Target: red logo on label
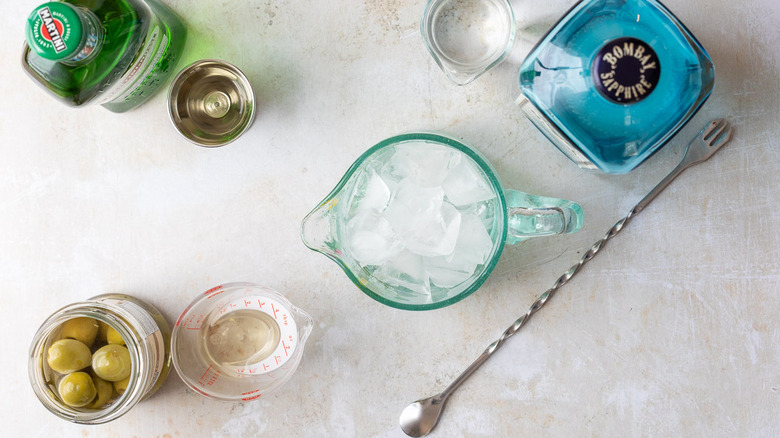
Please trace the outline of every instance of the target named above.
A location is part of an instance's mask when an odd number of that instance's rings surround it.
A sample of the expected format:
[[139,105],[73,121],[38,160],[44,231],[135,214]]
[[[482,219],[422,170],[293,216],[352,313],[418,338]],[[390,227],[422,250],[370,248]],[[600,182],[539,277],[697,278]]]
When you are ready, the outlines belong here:
[[[64,31],[64,26],[62,22],[57,18],[53,18],[53,23],[56,29],[58,36],[62,35]],[[46,41],[52,42],[53,39],[45,25],[41,24],[41,34]]]

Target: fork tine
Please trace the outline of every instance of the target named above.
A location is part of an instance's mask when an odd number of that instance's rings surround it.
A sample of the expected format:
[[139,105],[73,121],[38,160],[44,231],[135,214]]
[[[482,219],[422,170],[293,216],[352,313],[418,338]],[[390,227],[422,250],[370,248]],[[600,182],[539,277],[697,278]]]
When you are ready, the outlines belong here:
[[721,119],[718,124],[717,130],[712,134],[708,140],[709,146],[713,147],[720,146],[724,144],[730,140],[733,130],[729,123]]
[[701,134],[701,138],[706,141],[707,140],[708,140],[719,124],[724,119],[716,119],[712,121],[702,130]]
[[705,131],[702,136],[703,140],[708,142],[712,140],[718,136],[722,130],[724,126],[728,128],[728,123],[723,119],[716,119],[711,121],[704,131]]
[[725,132],[721,137],[721,142],[723,143],[727,142],[732,138],[733,132],[734,131],[733,126],[729,125],[726,121],[725,126]]

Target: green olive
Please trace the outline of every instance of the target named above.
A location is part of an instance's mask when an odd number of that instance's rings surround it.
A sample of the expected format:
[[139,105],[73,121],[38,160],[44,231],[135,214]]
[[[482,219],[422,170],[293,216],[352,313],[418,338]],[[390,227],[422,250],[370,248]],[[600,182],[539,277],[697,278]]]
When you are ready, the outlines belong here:
[[92,367],[94,372],[101,378],[108,381],[115,382],[124,379],[129,376],[132,368],[131,360],[129,352],[126,347],[114,344],[108,344],[95,351],[92,357]]
[[107,336],[107,331],[110,326],[102,321],[98,321],[99,329],[99,339],[104,340],[106,340]]
[[49,348],[47,352],[47,362],[54,371],[65,374],[80,370],[89,366],[91,359],[91,354],[89,348],[83,343],[74,339],[62,339],[53,343]]
[[97,391],[92,379],[87,373],[79,371],[67,375],[59,382],[58,387],[59,396],[64,403],[73,407],[82,407],[86,405],[95,398]]
[[112,327],[108,327],[106,335],[107,342],[110,344],[125,345],[125,341],[124,340],[117,330]]
[[126,345],[125,341],[116,329],[109,325],[101,321],[99,324],[99,332],[100,338],[110,344]]
[[130,378],[128,375],[128,377],[124,379],[119,381],[113,382],[113,386],[117,393],[120,395],[124,394],[126,390],[129,383]]
[[61,338],[68,338],[77,340],[88,346],[92,346],[98,333],[99,326],[97,321],[94,319],[86,317],[80,317],[68,320],[62,324],[60,334]]
[[95,387],[97,391],[97,396],[94,400],[89,406],[90,408],[97,409],[101,408],[111,401],[113,394],[114,388],[112,383],[106,381],[95,375],[92,375],[91,377]]

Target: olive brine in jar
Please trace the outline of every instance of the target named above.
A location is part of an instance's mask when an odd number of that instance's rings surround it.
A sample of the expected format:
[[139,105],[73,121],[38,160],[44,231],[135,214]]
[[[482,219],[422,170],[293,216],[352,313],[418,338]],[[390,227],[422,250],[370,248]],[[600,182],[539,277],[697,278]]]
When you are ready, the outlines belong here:
[[106,294],[66,306],[53,314],[43,323],[35,335],[30,350],[29,373],[33,389],[41,402],[48,410],[63,419],[82,424],[98,424],[114,420],[127,412],[139,402],[153,394],[162,384],[170,371],[170,327],[160,312],[151,305],[131,296],[119,294]]

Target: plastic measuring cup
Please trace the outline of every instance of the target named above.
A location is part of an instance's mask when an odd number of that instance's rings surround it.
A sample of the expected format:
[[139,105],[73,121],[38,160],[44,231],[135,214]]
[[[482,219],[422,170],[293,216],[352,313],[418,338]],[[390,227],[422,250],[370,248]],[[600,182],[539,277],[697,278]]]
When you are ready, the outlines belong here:
[[[462,300],[480,287],[495,267],[505,244],[513,244],[535,237],[576,232],[581,228],[584,216],[579,204],[561,199],[531,195],[513,190],[504,190],[492,166],[476,149],[445,135],[430,133],[410,133],[386,139],[368,150],[353,164],[335,188],[303,221],[301,231],[302,240],[310,249],[322,253],[336,262],[359,289],[380,303],[406,310],[424,310],[440,308]],[[437,208],[442,213],[431,215]]]
[[250,401],[279,388],[291,378],[301,359],[305,342],[313,327],[313,320],[308,314],[292,305],[285,297],[272,289],[248,283],[229,283],[212,288],[194,300],[183,312],[174,326],[171,339],[173,364],[182,380],[193,390],[209,398],[228,401]]

